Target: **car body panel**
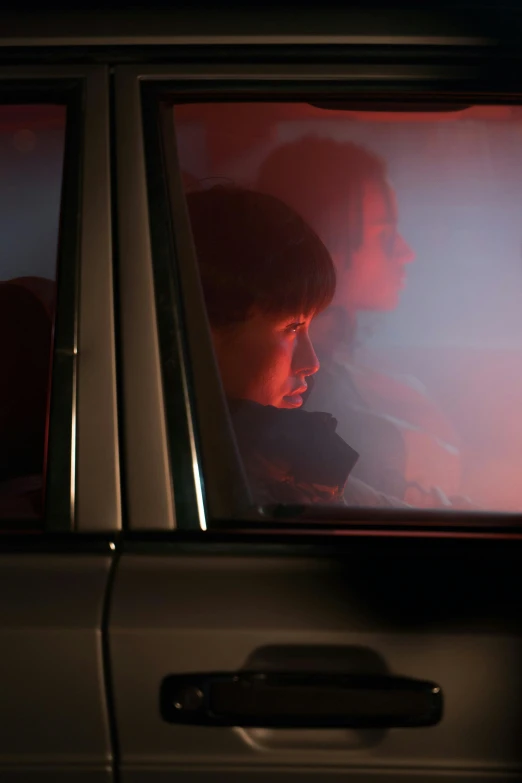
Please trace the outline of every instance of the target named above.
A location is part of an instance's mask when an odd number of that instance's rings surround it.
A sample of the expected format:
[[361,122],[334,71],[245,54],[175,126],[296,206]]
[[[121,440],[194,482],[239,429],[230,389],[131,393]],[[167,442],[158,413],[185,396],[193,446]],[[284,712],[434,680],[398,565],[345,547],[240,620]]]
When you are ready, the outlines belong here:
[[[232,773],[246,780],[268,779],[285,769],[291,779],[305,768],[311,780],[336,779],[342,769],[349,780],[436,779],[445,774],[465,779],[509,780],[522,766],[518,733],[522,680],[520,639],[505,620],[498,621],[494,630],[486,617],[458,622],[451,617],[450,606],[429,607],[433,588],[414,582],[417,567],[405,560],[401,563],[424,610],[422,616],[405,624],[386,611],[386,603],[367,582],[372,578],[372,557],[361,558],[354,568],[353,558],[329,558],[270,556],[199,555],[193,550],[191,554],[124,554],[119,565],[111,611],[110,641],[116,716],[119,729],[122,777],[124,781],[163,780],[167,769],[184,780],[220,780]],[[266,669],[297,655],[296,649],[328,669],[333,648],[351,671],[353,666],[372,667],[378,659],[386,671],[439,683],[444,693],[444,718],[437,727],[370,731],[215,728],[165,724],[158,711],[161,678],[169,674],[239,670],[252,665],[254,655]],[[438,570],[431,562],[427,579]],[[404,604],[411,603],[414,597],[404,595]],[[403,571],[400,584],[409,582]],[[494,670],[495,686],[488,680]]]
[[112,752],[108,720],[102,646],[102,615],[111,558],[103,555],[29,554],[4,554],[0,555],[0,657],[3,674],[2,697],[0,701],[0,780],[38,779],[69,780],[77,774],[93,783],[110,781],[112,774]]

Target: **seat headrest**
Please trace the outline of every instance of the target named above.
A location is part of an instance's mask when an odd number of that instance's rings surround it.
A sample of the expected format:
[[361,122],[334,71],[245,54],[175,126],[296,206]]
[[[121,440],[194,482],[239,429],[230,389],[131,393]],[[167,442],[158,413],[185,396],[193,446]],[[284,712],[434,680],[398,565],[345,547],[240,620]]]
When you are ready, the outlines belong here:
[[54,319],[56,290],[56,283],[51,279],[34,276],[23,276],[8,280],[9,285],[18,285],[23,287],[32,292],[41,302],[44,306],[52,322]]
[[0,283],[0,480],[5,480],[18,476],[41,473],[43,469],[48,395],[51,359],[52,319],[50,313],[38,295],[25,285],[13,280]]

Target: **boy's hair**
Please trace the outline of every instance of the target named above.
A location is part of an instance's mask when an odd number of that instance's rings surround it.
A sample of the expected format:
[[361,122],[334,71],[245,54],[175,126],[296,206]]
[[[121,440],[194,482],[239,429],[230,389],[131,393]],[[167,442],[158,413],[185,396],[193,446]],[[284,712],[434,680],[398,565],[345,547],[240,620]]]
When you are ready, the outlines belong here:
[[209,320],[214,328],[230,326],[246,320],[254,308],[271,315],[296,317],[319,312],[329,306],[335,291],[335,269],[329,252],[312,228],[290,207],[277,198],[251,190],[222,185],[187,194],[187,202]]
[[295,141],[284,144],[273,151],[261,165],[257,177],[257,188],[262,192],[276,196],[292,206],[314,228],[331,252],[340,250],[348,254],[348,264],[352,253],[359,248],[362,240],[363,224],[362,198],[364,185],[368,180],[386,183],[386,163],[375,154],[350,142],[341,142],[318,136],[306,136]]

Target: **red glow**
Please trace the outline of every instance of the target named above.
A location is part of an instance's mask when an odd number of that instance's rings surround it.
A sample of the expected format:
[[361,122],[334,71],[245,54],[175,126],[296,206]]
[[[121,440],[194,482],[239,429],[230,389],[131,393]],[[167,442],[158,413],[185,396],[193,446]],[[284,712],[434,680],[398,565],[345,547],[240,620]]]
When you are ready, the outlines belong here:
[[66,106],[42,104],[44,105],[6,105],[0,106],[0,133],[5,133],[14,132],[28,128],[35,132],[52,129],[60,129],[64,127],[66,118]]
[[[382,341],[366,351],[362,335],[355,360],[348,349],[345,361],[360,370],[351,379],[370,410],[394,422],[406,446],[405,478],[424,487],[437,486],[449,495],[468,495],[479,507],[507,512],[522,509],[522,408],[522,354],[519,323],[515,314],[521,241],[516,206],[522,194],[519,188],[519,142],[522,114],[519,107],[483,105],[450,112],[361,111],[327,110],[304,103],[232,103],[178,106],[175,110],[176,130],[184,136],[180,145],[182,167],[197,179],[220,177],[254,188],[260,167],[274,149],[305,136],[315,135],[364,146],[385,158],[391,183],[397,192],[400,232],[418,258],[405,272],[396,307],[365,307],[376,312],[377,332],[381,323],[401,323],[401,340],[381,329]],[[199,148],[190,133],[197,126]],[[382,278],[372,286],[377,294],[382,287]],[[286,169],[284,182],[294,181]],[[286,199],[290,204],[293,192],[290,186]],[[320,172],[314,171],[313,182],[320,180]],[[340,198],[345,190],[341,175]],[[406,306],[406,315],[395,316]],[[332,193],[331,176],[326,187]]]

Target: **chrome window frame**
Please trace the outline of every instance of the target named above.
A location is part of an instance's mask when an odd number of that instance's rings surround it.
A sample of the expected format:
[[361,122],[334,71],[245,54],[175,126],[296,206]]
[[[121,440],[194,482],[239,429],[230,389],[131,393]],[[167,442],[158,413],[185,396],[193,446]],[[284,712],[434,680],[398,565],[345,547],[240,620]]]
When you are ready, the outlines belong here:
[[[83,532],[109,532],[121,529],[121,500],[118,433],[111,220],[109,93],[109,72],[106,66],[35,66],[0,66],[0,87],[22,83],[37,86],[45,80],[51,81],[60,89],[76,81],[81,84],[81,154],[79,177],[79,209],[76,225],[77,258],[74,271],[75,285],[66,293],[74,299],[74,323],[63,345],[57,339],[53,348],[53,367],[51,385],[51,406],[58,382],[66,376],[57,373],[55,357],[59,354],[65,361],[70,382],[66,401],[69,413],[62,417],[54,410],[50,426],[48,445],[51,461],[53,444],[65,442],[69,444],[65,455],[59,459],[51,488],[48,479],[44,527],[46,531],[63,530]],[[56,319],[60,318],[64,300],[57,297]],[[73,230],[60,224],[60,229]]]

